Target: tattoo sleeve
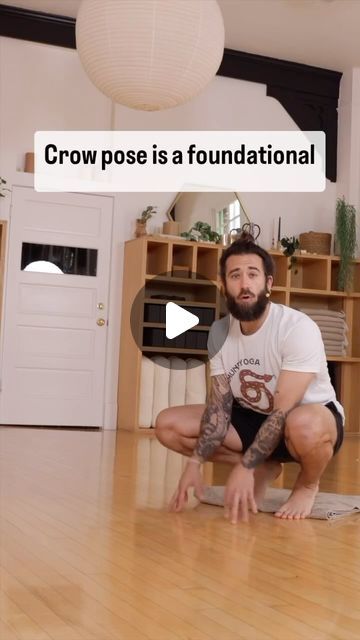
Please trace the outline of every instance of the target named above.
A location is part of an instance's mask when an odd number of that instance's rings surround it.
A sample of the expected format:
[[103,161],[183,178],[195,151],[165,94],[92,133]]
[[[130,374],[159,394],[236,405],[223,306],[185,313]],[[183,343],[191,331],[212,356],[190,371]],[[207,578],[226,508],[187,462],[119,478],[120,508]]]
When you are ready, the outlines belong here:
[[275,449],[279,443],[284,433],[286,416],[288,414],[278,409],[273,412],[264,422],[258,432],[253,442],[244,455],[242,461],[243,466],[249,469],[252,469],[256,467],[267,459]]
[[231,413],[232,410],[233,396],[230,386],[225,374],[217,376],[213,376],[212,385],[209,399],[201,420],[200,429],[200,434],[194,452],[197,457],[204,461],[209,459],[224,440],[230,425]]

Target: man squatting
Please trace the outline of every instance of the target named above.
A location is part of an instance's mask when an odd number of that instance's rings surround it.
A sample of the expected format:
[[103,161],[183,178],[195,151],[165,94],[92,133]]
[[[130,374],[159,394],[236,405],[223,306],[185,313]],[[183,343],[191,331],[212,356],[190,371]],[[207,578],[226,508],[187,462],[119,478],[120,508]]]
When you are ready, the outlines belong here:
[[168,408],[159,414],[156,425],[156,435],[160,442],[167,447],[189,457],[169,508],[180,512],[187,500],[189,488],[194,488],[196,497],[202,498],[203,490],[200,464],[208,460],[230,463],[233,467],[226,484],[224,501],[225,515],[233,524],[240,518],[247,522],[249,510],[256,514],[265,495],[266,487],[280,474],[283,462],[296,461],[300,467],[291,495],[275,514],[278,518],[299,520],[310,515],[319,486],[319,481],[332,456],[339,450],[343,439],[344,411],[336,397],[329,376],[323,342],[319,328],[307,315],[283,305],[269,302],[275,269],[271,256],[248,236],[233,243],[223,252],[220,262],[220,275],[229,315],[213,323],[209,335],[210,368],[212,383],[206,405],[192,405]]

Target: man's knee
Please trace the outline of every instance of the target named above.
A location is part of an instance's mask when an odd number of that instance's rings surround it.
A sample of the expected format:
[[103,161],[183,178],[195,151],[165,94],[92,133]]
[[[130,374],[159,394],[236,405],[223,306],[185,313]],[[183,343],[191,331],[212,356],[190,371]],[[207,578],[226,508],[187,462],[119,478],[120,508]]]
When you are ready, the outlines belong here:
[[317,408],[313,405],[308,407],[304,406],[298,407],[292,410],[287,417],[285,427],[285,440],[289,450],[293,450],[297,455],[297,457],[305,454],[315,447],[331,442],[331,433],[326,420],[327,416],[323,412],[323,407]]
[[157,438],[160,442],[166,446],[168,446],[170,438],[173,438],[176,433],[176,424],[174,418],[174,413],[172,409],[168,408],[161,411],[158,415],[156,419],[155,426],[155,434]]

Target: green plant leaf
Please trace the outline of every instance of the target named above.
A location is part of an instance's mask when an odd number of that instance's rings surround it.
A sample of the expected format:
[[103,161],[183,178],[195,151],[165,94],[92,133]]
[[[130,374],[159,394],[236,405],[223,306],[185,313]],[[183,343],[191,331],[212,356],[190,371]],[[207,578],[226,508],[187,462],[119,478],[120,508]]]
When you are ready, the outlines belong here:
[[352,262],[354,258],[357,245],[356,238],[356,210],[354,206],[347,203],[344,197],[337,199],[336,208],[336,212],[335,235],[337,244],[340,254],[340,260],[338,278],[338,286],[339,290],[346,290],[351,287],[353,271]]

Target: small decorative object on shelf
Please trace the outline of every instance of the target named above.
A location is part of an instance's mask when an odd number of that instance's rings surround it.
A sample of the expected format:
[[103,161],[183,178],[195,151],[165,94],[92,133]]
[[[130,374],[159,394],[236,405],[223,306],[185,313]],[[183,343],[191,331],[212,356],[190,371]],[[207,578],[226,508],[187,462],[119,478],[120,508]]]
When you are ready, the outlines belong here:
[[252,237],[253,241],[255,242],[259,236],[261,232],[261,229],[259,225],[255,223],[250,222],[246,222],[248,223],[243,224],[242,229],[241,227],[242,232]]
[[136,223],[135,236],[140,237],[147,234],[147,221],[153,216],[157,213],[157,207],[150,205],[143,210],[140,217],[136,219]]
[[317,232],[311,231],[309,232],[301,233],[299,237],[300,244],[300,248],[308,253],[324,255],[330,255],[331,251],[331,234],[329,233]]
[[[260,226],[254,223],[249,222],[244,224],[241,228],[236,228],[231,230],[227,236],[228,244],[232,243],[238,240],[245,240],[253,242],[256,242],[256,240],[259,236],[261,231]],[[225,244],[224,241],[223,239],[223,244]]]
[[25,154],[25,159],[24,172],[29,173],[34,173],[35,169],[35,157],[34,152],[28,152],[26,153]]
[[204,222],[198,221],[192,226],[188,232],[184,232],[179,235],[187,240],[199,242],[213,242],[219,244],[221,240],[221,236],[217,232],[212,230],[210,225]]
[[[299,249],[300,245],[299,240],[294,236],[290,237],[283,237],[280,241],[281,249],[285,256],[289,257],[290,259],[289,269],[295,267],[297,260],[295,255],[295,251]],[[296,268],[293,272],[297,273]]]
[[337,199],[336,208],[335,241],[336,251],[340,256],[340,266],[338,276],[338,286],[339,290],[344,291],[350,289],[352,282],[352,262],[355,256],[355,251],[357,246],[356,237],[356,210],[354,206],[347,203],[344,197]]
[[280,250],[281,250],[281,217],[279,217],[278,222],[278,227],[277,244],[277,249]]
[[179,235],[180,227],[179,223],[175,221],[167,221],[163,223],[163,234],[174,235]]

